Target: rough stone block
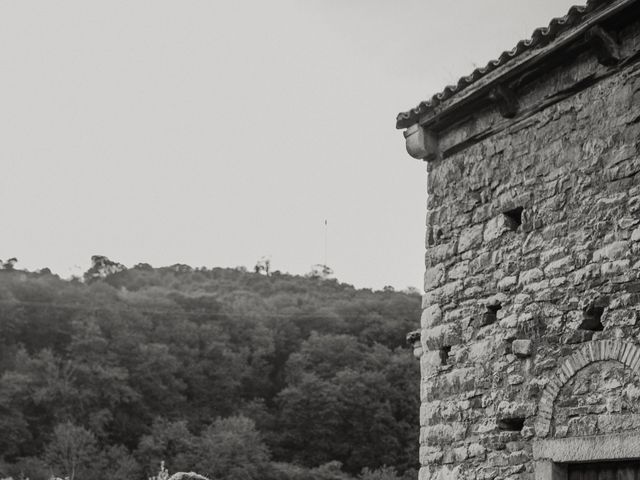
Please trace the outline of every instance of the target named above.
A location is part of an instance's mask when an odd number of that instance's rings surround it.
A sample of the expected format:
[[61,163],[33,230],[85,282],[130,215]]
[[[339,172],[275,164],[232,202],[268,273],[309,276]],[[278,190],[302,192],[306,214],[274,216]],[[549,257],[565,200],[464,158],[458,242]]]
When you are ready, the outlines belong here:
[[431,402],[426,402],[421,404],[420,409],[420,425],[424,426],[436,423],[436,421],[439,417],[439,414],[441,402],[439,401],[435,401]]
[[505,400],[498,404],[497,412],[498,418],[504,419],[517,418],[525,418],[533,415],[536,409],[535,403],[521,402],[510,402]]
[[589,436],[594,435],[598,432],[597,425],[597,418],[593,417],[577,417],[569,420],[567,427],[568,427],[568,436]]
[[[422,375],[420,383],[420,396],[421,402],[425,402],[429,400],[430,395],[435,383],[433,377],[426,377]],[[424,357],[426,354],[421,357],[421,362]]]
[[518,323],[518,315],[516,314],[513,314],[506,316],[499,321],[500,326],[505,329],[514,329],[517,327]]
[[478,246],[482,243],[483,237],[483,233],[484,225],[480,224],[465,228],[461,233],[458,240],[458,252],[462,253],[470,249]]
[[454,281],[432,290],[426,292],[423,298],[423,302],[427,305],[440,304],[445,304],[452,300],[457,293],[462,290],[463,285],[462,281]]
[[439,397],[444,397],[448,395],[456,394],[463,395],[468,392],[474,391],[477,385],[477,380],[479,380],[478,369],[474,368],[456,368],[456,369],[441,375],[436,379],[432,392]]
[[606,317],[603,321],[608,327],[619,326],[635,326],[637,322],[638,315],[638,311],[634,310],[626,310],[619,310],[607,312]]
[[439,325],[442,321],[442,311],[439,305],[431,305],[424,308],[421,317],[421,328],[426,329]]
[[487,462],[490,466],[497,467],[506,467],[508,464],[508,455],[501,451],[495,451],[489,453],[487,457]]
[[457,466],[450,468],[447,466],[443,466],[437,473],[433,478],[433,480],[460,480],[465,477],[462,474],[461,467]]
[[442,285],[445,280],[445,274],[446,274],[444,265],[441,263],[433,267],[429,268],[425,271],[424,278],[424,290],[426,291],[431,290]]
[[484,459],[486,452],[486,450],[484,446],[483,446],[479,443],[473,443],[469,444],[468,449],[469,457],[472,457],[480,459]]
[[470,261],[469,266],[469,273],[474,275],[487,269],[492,265],[492,254],[487,252],[488,253],[482,253],[477,255]]
[[430,351],[438,350],[445,346],[452,346],[461,343],[461,335],[460,326],[455,323],[453,324],[445,324],[434,327],[428,329],[424,329],[421,336],[423,340],[423,344],[426,349]]
[[601,274],[603,277],[607,277],[619,275],[629,272],[630,266],[630,260],[626,259],[603,263],[601,266]]
[[616,260],[624,257],[628,253],[629,249],[628,242],[622,241],[617,241],[619,242],[614,242],[606,246],[595,251],[593,255],[593,261],[598,262],[610,260]]
[[436,265],[445,261],[455,256],[457,251],[456,244],[454,241],[447,243],[428,248],[425,255],[425,266],[430,267]]
[[491,480],[495,479],[498,475],[498,469],[494,467],[484,466],[477,470],[476,476],[477,480]]
[[504,215],[500,214],[487,222],[483,234],[483,238],[484,242],[490,242],[500,237],[505,233],[511,230],[511,226]]
[[529,283],[525,284],[523,291],[536,294],[538,301],[545,301],[550,300],[553,296],[553,292],[542,292],[550,288],[551,284],[549,280],[541,280],[543,281]]
[[541,252],[540,257],[541,264],[546,265],[554,261],[561,259],[566,256],[567,251],[565,247],[555,247],[553,248],[549,248]]
[[[421,374],[422,378],[428,378],[432,377],[436,373],[437,373],[442,364],[440,355],[440,351],[424,351],[420,358]],[[423,345],[423,350],[425,348]]]
[[534,268],[529,270],[521,272],[519,279],[519,285],[527,285],[536,282],[538,282],[544,278],[544,272],[538,268]]
[[447,278],[449,281],[454,280],[460,280],[466,278],[469,270],[469,260],[465,260],[458,262],[447,271]]
[[545,276],[550,277],[558,276],[562,276],[568,274],[573,268],[573,260],[569,255],[560,259],[554,261],[548,264],[544,269]]
[[421,444],[419,448],[419,458],[421,465],[425,465],[424,466],[436,463],[442,458],[443,453],[440,447],[431,445]]
[[531,340],[521,339],[517,339],[512,342],[512,353],[517,356],[523,358],[531,356],[532,352],[532,344]]
[[463,423],[456,422],[433,425],[424,427],[426,445],[449,445],[454,441],[458,441],[464,438],[466,431],[466,427]]
[[586,266],[580,269],[575,271],[569,275],[569,281],[576,285],[584,283],[588,280],[598,277],[600,274],[600,265],[595,263]]
[[503,291],[509,291],[511,290],[517,285],[518,281],[518,277],[516,276],[506,276],[498,281],[497,286],[498,290]]
[[431,474],[431,469],[427,466],[421,466],[418,472],[418,480],[430,480]]

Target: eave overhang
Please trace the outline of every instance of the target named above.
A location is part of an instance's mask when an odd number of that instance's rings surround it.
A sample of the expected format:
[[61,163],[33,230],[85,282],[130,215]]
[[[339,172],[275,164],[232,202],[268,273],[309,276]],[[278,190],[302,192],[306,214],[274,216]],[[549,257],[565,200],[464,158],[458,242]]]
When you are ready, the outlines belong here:
[[399,114],[396,121],[396,128],[403,129],[408,153],[415,158],[430,160],[440,157],[437,140],[440,132],[468,117],[479,110],[495,104],[504,118],[513,118],[518,116],[518,89],[553,68],[589,49],[594,51],[601,63],[618,61],[616,45],[606,31],[619,27],[621,23],[628,23],[637,17],[637,9],[633,9],[634,15],[624,15],[640,4],[640,0],[590,0],[585,6],[573,6],[565,17],[553,19],[548,27],[536,29],[530,39],[521,41],[513,50],[506,52],[483,68],[477,69],[469,76],[461,78],[456,86],[448,86],[442,92],[419,104],[416,108]]

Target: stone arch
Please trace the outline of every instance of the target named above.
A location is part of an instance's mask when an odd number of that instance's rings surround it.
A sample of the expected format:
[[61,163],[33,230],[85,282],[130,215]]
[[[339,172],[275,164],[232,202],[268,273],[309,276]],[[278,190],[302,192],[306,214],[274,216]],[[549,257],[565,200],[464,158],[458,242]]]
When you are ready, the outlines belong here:
[[640,376],[640,348],[633,344],[616,340],[600,340],[587,343],[563,361],[559,368],[544,389],[539,402],[535,430],[537,437],[544,437],[548,435],[553,415],[554,403],[562,387],[579,371],[587,366],[596,362],[611,360],[620,362]]

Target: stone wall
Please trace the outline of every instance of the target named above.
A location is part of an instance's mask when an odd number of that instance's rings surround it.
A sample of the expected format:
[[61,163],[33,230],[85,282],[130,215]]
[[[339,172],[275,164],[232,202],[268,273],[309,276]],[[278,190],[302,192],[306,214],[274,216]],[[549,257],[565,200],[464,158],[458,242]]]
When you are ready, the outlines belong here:
[[615,433],[630,428],[636,430],[640,429],[640,391],[639,382],[635,372],[614,361],[606,361],[592,364],[580,371],[565,385],[555,403],[554,414],[551,427],[551,435],[558,437],[591,435]]
[[[426,271],[422,321],[420,479],[533,479],[534,468],[532,453],[534,439],[590,435],[640,429],[640,378],[637,373],[640,350],[631,347],[640,343],[640,182],[640,65],[632,54],[640,49],[640,28],[636,24],[619,33],[626,62],[614,67],[599,65],[593,53],[586,53],[517,91],[521,108],[525,112],[486,138],[476,135],[506,121],[490,108],[440,135],[441,151],[458,152],[429,163]],[[478,140],[456,148],[464,140],[474,135]],[[561,91],[563,100],[550,102]]]

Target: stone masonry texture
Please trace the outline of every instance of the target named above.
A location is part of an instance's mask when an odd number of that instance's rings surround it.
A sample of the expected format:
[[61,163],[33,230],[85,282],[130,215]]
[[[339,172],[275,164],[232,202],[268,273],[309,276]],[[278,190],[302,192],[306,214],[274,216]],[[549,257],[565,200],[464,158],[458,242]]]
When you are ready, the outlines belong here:
[[[640,50],[640,25],[635,23],[618,32],[622,53],[632,60],[611,68],[599,64],[595,55],[588,51],[544,74],[518,92],[520,107],[533,113],[512,119],[507,127],[468,143],[440,159],[429,162],[426,265],[421,338],[420,480],[532,480],[534,476],[533,440],[601,435],[640,429],[640,178],[640,63],[633,54]],[[440,134],[440,148],[454,147],[460,140],[504,121],[496,109],[489,107]],[[543,104],[545,100],[578,84],[582,86],[555,103]]]

